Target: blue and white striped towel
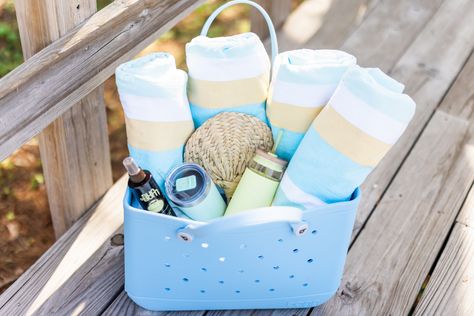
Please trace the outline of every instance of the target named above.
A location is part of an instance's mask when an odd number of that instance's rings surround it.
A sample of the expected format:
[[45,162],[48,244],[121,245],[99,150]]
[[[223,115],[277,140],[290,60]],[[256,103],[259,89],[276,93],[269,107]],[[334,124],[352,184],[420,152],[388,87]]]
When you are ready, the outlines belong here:
[[276,194],[273,205],[289,205],[307,209],[320,205],[349,200],[355,190],[365,179],[403,133],[415,112],[415,102],[407,95],[402,93],[404,86],[391,78],[378,69],[365,69],[358,66],[354,66],[347,71],[327,105],[316,118],[309,128],[288,167]]
[[130,154],[142,168],[147,169],[153,174],[159,185],[163,190],[164,178],[170,169],[183,161],[183,151],[184,145],[194,128],[186,92],[187,75],[184,71],[176,69],[175,58],[169,53],[154,53],[149,55],[130,61],[119,66],[116,70],[116,81],[120,98],[125,114],[128,146]]
[[186,45],[186,59],[189,72],[188,95],[196,128],[200,126],[208,119],[221,112],[239,112],[255,116],[266,123],[265,104],[268,92],[270,69],[270,63],[269,58],[262,43],[257,35],[253,33],[244,33],[232,36],[212,38],[204,36],[198,36]]
[[267,107],[267,114],[275,140],[279,133],[283,132],[281,140],[276,151],[277,155],[286,160],[290,160],[304,135],[315,118],[327,103],[347,69],[356,64],[356,58],[344,52],[336,50],[319,50],[301,49],[278,54],[275,61]]

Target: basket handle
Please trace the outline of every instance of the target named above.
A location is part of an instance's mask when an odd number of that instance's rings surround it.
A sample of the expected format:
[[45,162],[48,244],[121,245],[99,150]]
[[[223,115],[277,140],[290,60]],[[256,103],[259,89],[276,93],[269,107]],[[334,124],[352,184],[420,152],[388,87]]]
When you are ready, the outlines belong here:
[[250,5],[254,7],[261,13],[265,20],[269,29],[270,38],[271,44],[272,65],[278,53],[278,46],[276,32],[273,24],[270,17],[263,7],[256,3],[252,1],[246,0],[233,0],[235,1],[230,1],[226,3],[218,8],[209,16],[204,25],[201,32],[201,36],[207,36],[208,31],[211,25],[217,16],[219,14],[225,9],[231,6],[238,4],[245,4]]
[[293,207],[286,207],[280,206],[278,207],[267,207],[240,213],[234,215],[221,217],[206,223],[196,223],[190,224],[185,227],[178,230],[177,233],[178,238],[187,242],[191,242],[196,237],[201,237],[218,233],[225,232],[248,227],[271,223],[287,223],[296,236],[302,236],[308,229],[308,224],[302,220],[303,213],[300,209]]

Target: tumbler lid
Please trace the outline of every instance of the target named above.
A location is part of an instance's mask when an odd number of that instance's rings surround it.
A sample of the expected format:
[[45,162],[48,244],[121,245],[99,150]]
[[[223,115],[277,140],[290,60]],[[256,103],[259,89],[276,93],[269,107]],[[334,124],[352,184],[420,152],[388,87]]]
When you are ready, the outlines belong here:
[[168,176],[165,182],[166,193],[169,199],[178,206],[185,207],[190,207],[198,204],[206,198],[210,190],[211,184],[211,180],[210,178],[202,167],[193,163],[185,163],[173,169]]

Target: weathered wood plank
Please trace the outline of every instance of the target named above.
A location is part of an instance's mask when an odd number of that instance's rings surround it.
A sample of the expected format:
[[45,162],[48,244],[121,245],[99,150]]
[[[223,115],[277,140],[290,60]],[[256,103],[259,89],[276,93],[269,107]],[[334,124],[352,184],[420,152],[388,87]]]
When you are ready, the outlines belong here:
[[221,315],[224,311],[226,316],[245,316],[249,315],[268,316],[304,316],[308,314],[308,309],[277,309],[275,310],[240,310],[218,311],[209,311],[205,316],[214,316]]
[[165,315],[174,316],[203,316],[205,313],[205,311],[197,311],[193,312],[189,311],[179,312],[155,312],[144,309],[134,303],[127,295],[123,290],[112,304],[105,310],[102,316],[113,316],[117,315],[126,316],[167,316]]
[[388,72],[394,64],[403,54],[426,24],[437,11],[440,6],[443,2],[442,0],[393,0],[391,1],[385,1],[371,10],[370,15],[345,42],[341,48],[356,56],[360,65],[367,66],[378,67]]
[[418,305],[413,315],[450,315],[469,316],[474,315],[474,189],[471,188],[470,193],[458,217],[455,225],[444,250],[429,280],[428,284]]
[[333,48],[340,47],[349,36],[351,34],[355,31],[357,26],[359,25],[372,14],[373,10],[381,0],[355,0],[351,1],[341,0],[332,1],[329,9],[324,17],[323,23],[316,33],[307,41],[306,45],[311,47],[326,48]]
[[308,0],[304,2],[289,16],[278,35],[279,44],[281,51],[289,50],[307,47],[316,48],[328,48],[332,49],[340,47],[347,38],[356,28],[368,14],[368,7],[373,8],[379,0],[355,0],[351,1],[341,0]]
[[[352,1],[338,0],[331,1],[327,0],[306,0],[295,9],[288,17],[283,25],[277,32],[278,42],[280,51],[284,51],[302,48],[338,48],[356,28],[367,16],[370,10],[365,8],[373,8],[379,0],[356,0]],[[264,43],[267,49],[271,46],[268,38]]]
[[[440,258],[431,276],[421,299],[415,311],[415,315],[474,315],[474,188],[472,188],[457,218],[456,223]],[[472,125],[473,119],[474,82],[472,79],[474,75],[474,56],[470,57],[464,68],[458,80],[461,90],[454,87],[446,97],[441,109],[457,116],[469,117]],[[468,165],[472,167],[472,160]]]
[[122,246],[111,243],[109,239],[116,232],[120,232],[123,221],[123,214],[122,201],[127,178],[123,177],[110,189],[101,201],[82,217],[31,267],[12,285],[0,296],[0,315],[48,315],[56,313],[67,315],[74,314],[95,315],[101,313],[120,292],[123,288],[123,255]]
[[389,185],[402,162],[432,115],[433,111],[444,96],[451,83],[462,68],[474,46],[474,30],[470,24],[474,16],[474,6],[472,1],[463,1],[451,0],[444,3],[442,7],[419,34],[417,38],[394,67],[391,73],[392,76],[406,85],[406,92],[417,102],[417,110],[414,118],[408,129],[377,167],[368,177],[362,187],[363,197],[357,215],[353,236],[357,234]]
[[76,27],[0,80],[0,153],[0,160],[4,159],[14,150],[35,135],[74,104],[87,95],[113,73],[117,65],[131,58],[155,39],[173,26],[204,0],[165,0],[161,1],[127,0],[121,1],[117,0]]
[[[315,309],[312,315],[352,315],[356,314],[371,315],[406,315],[410,311],[425,278],[432,267],[469,190],[474,180],[474,150],[474,126],[473,122],[474,104],[472,100],[472,84],[466,85],[470,78],[470,71],[466,71],[456,80],[449,93],[458,97],[454,100],[448,96],[432,118],[364,228],[350,249],[341,288],[333,299],[322,307]],[[472,56],[470,63],[474,63]]]
[[106,112],[104,101],[104,87],[100,86],[94,90],[52,123],[39,135],[39,140],[41,157],[52,221],[56,237],[61,235],[113,185]]
[[[62,115],[40,133],[39,137],[40,151],[48,196],[49,206],[56,237],[62,235],[72,224],[76,220],[112,186],[112,178],[106,114],[103,95],[103,89],[101,85]],[[40,1],[19,0],[15,3],[24,58],[29,58],[50,43],[66,33],[69,29],[82,22],[96,11],[96,0],[83,0],[72,2],[57,0],[44,2]],[[33,11],[35,18],[29,19]]]
[[[267,12],[271,18],[274,25],[275,29],[278,29],[283,23],[289,15],[291,11],[291,0],[280,0],[276,1],[268,0],[255,0],[255,2],[261,5]],[[250,14],[251,28],[253,32],[260,36],[261,39],[268,37],[269,33],[267,24],[261,14],[256,9],[252,9]]]

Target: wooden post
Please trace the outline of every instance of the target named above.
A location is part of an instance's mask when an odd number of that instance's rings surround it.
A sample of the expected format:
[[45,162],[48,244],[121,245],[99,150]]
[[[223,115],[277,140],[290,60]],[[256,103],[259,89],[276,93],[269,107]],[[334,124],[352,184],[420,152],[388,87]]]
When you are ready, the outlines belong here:
[[[271,18],[276,29],[278,29],[284,22],[290,13],[291,11],[291,0],[255,0],[255,2],[259,3],[267,12]],[[265,21],[261,15],[257,10],[252,9],[250,14],[251,26],[252,32],[256,33],[262,40],[269,36],[268,27]]]
[[[103,97],[103,87],[100,86],[75,105],[40,133],[39,138],[41,156],[52,220],[56,237],[61,235],[94,203],[101,197],[112,184],[112,177],[106,115]],[[70,29],[96,12],[96,0],[16,0],[15,5],[23,52],[25,60],[64,34]]]

